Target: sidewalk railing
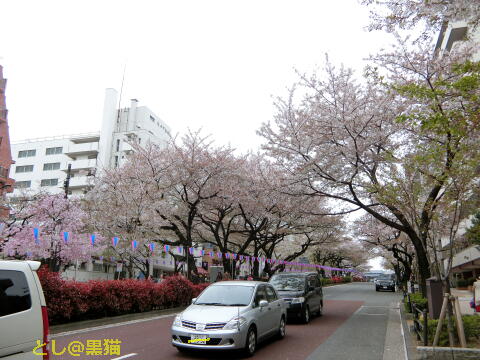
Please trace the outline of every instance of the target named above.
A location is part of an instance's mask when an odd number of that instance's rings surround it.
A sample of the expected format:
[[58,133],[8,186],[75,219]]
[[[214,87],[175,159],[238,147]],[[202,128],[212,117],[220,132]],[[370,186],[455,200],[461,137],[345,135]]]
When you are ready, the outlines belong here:
[[[418,308],[415,303],[410,300],[410,294],[406,294],[407,300],[413,316],[414,330],[417,336],[417,340],[421,340],[424,346],[428,346],[428,314],[427,310],[423,309],[423,310]],[[422,315],[420,318],[420,314]]]

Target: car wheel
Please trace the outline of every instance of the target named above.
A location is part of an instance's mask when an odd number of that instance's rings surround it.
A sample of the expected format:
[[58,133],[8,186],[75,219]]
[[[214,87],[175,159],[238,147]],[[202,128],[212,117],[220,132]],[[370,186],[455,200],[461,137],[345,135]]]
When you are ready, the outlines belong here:
[[377,286],[376,289],[377,293],[379,290]]
[[321,301],[319,306],[318,315],[318,316],[322,316],[323,314],[323,302]]
[[257,343],[257,340],[255,328],[252,326],[248,329],[246,343],[245,345],[244,352],[246,356],[253,356],[255,352]]
[[304,324],[308,324],[310,320],[310,311],[308,306],[306,306],[303,314],[303,318],[302,319]]
[[282,339],[284,338],[286,333],[285,323],[285,319],[282,315],[280,322],[280,324],[277,337],[280,339]]

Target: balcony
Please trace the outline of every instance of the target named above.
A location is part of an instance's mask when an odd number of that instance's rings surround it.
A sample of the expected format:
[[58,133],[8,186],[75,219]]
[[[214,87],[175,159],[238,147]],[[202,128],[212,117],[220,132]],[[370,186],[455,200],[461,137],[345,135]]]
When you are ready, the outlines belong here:
[[69,144],[68,149],[66,149],[65,154],[71,158],[73,159],[74,158],[78,156],[91,155],[97,155],[98,153],[99,142],[88,142],[86,143],[73,143]]
[[[83,170],[88,171],[88,170],[96,168],[96,159],[84,159],[80,160],[76,160],[71,162],[71,168],[72,172],[75,171],[81,171]],[[68,172],[68,164],[66,164],[62,167],[62,171]]]
[[69,188],[72,190],[90,187],[92,184],[93,179],[92,177],[84,176],[76,176],[70,179]]
[[99,133],[87,133],[83,134],[73,135],[70,139],[73,143],[78,144],[86,143],[99,142],[100,137]]

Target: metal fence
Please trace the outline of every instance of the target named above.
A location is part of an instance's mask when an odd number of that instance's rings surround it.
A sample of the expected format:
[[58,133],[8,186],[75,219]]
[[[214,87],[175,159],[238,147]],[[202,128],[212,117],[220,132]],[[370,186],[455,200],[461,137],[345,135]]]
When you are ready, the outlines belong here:
[[[426,309],[420,310],[416,305],[416,304],[412,302],[410,298],[410,294],[405,294],[410,308],[413,316],[414,330],[417,336],[417,340],[421,340],[424,346],[428,346],[428,313]],[[421,313],[421,318],[420,316]]]

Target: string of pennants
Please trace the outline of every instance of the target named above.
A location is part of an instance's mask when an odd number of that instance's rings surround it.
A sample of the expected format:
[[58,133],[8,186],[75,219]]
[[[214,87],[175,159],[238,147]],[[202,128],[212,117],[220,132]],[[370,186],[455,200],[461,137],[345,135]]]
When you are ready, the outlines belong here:
[[[205,256],[207,254],[212,258],[223,259],[221,258],[243,261],[247,263],[255,263],[253,262],[272,264],[310,268],[318,268],[332,271],[355,272],[359,272],[355,269],[337,268],[323,265],[311,264],[274,259],[244,255],[233,253],[227,253],[202,250],[200,250],[201,256]],[[183,255],[185,249],[181,246],[173,247],[169,245],[163,245],[160,249],[167,253],[174,250],[178,255]],[[39,232],[39,228],[34,228],[33,231],[34,239],[36,244],[40,244]],[[156,248],[157,243],[151,242],[148,246],[149,251],[153,254]],[[137,240],[133,240],[131,243],[131,250],[137,250],[139,244]],[[119,237],[112,237],[112,246],[115,247],[119,244]],[[69,232],[63,232],[63,239],[66,244],[70,238]],[[90,234],[90,243],[93,247],[95,244],[96,238],[95,234]],[[188,250],[190,255],[194,255],[196,249],[191,246]],[[103,260],[103,256],[101,256],[99,260]],[[115,261],[114,256],[110,260]]]

